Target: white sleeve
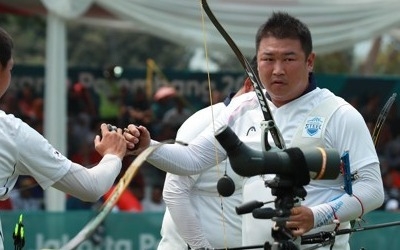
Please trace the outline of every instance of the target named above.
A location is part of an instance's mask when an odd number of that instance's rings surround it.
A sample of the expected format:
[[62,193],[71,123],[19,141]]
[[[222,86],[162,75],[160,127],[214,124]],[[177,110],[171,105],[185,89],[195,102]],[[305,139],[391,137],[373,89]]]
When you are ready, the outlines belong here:
[[212,126],[212,119],[211,114],[217,117],[220,112],[226,106],[222,103],[217,103],[217,104],[205,108],[198,111],[188,118],[181,126],[177,132],[176,139],[178,141],[188,143],[190,142],[205,130],[208,126]]
[[190,199],[193,184],[195,183],[195,179],[190,176],[179,176],[167,173],[163,193],[163,197],[167,207],[180,235],[183,239],[192,249],[205,248],[212,248],[205,236],[199,219],[196,215],[196,209],[192,207]]
[[99,163],[99,164],[89,169],[73,162],[71,167],[64,177],[63,177],[53,185],[53,187],[84,201],[94,202],[100,199],[112,186],[121,169],[122,165],[121,159],[117,155],[106,154]]
[[[192,141],[191,141],[187,147],[179,144],[165,144],[156,149],[147,159],[148,162],[161,170],[178,175],[188,175],[199,174],[212,167],[226,158],[226,152],[223,150],[221,145],[215,140],[213,129],[208,127],[202,134]],[[152,145],[155,143],[153,140]]]
[[352,184],[353,195],[344,194],[327,203],[315,206],[311,208],[314,213],[314,222],[315,226],[320,226],[332,222],[332,216],[342,222],[353,220],[381,206],[383,202],[384,196],[383,186],[379,162],[371,136],[362,116],[353,109],[338,109],[338,116],[327,129],[328,135],[332,147],[336,148],[341,152],[349,150],[351,173],[357,172],[358,178]]
[[[214,166],[219,162],[223,161],[226,157],[226,153],[225,151],[215,138],[214,128],[210,124],[211,116],[205,112],[208,110],[207,108],[195,113],[196,118],[191,117],[188,122],[183,124],[179,134],[177,135],[177,139],[186,142],[190,142],[188,146],[184,146],[180,144],[166,144],[159,147],[148,157],[147,161],[156,167],[166,172],[184,176],[198,174]],[[224,109],[225,105],[223,103],[214,105],[213,108],[219,113],[214,115],[218,118],[216,118],[216,123],[223,124],[227,124],[227,116]],[[194,122],[196,119],[200,121],[202,128]],[[153,144],[157,142],[153,141],[150,143]],[[215,128],[219,128],[217,124]]]
[[[192,249],[205,248],[211,248],[210,244],[206,238],[199,218],[196,213],[197,209],[192,206],[191,197],[192,188],[199,176],[198,175],[184,176],[180,176],[169,173],[167,173],[163,191],[163,197],[172,219],[181,237]],[[210,106],[195,113],[186,120],[179,129],[175,140],[192,144],[192,140],[198,136],[206,127],[210,126],[212,120],[210,114],[211,110],[211,106]],[[222,103],[214,104],[212,108],[216,115],[226,106]]]
[[314,226],[316,227],[331,223],[332,223],[332,219],[337,219],[341,222],[349,221],[358,218],[382,205],[383,201],[379,184],[382,175],[373,170],[380,166],[377,164],[371,164],[366,166],[363,170],[359,171],[360,179],[359,181],[355,181],[352,186],[353,191],[353,195],[344,194],[340,197],[328,203],[325,203],[311,208],[314,214]]

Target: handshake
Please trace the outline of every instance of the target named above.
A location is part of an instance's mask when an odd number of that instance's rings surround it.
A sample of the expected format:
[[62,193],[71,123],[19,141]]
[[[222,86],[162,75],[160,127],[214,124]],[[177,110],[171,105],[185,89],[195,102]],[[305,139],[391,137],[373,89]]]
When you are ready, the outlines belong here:
[[[150,135],[146,128],[141,126],[133,125],[135,124],[130,124],[126,127],[122,129],[118,128],[118,127],[111,124],[106,124],[108,132],[118,132],[118,130],[122,130],[122,134],[127,144],[127,150],[126,154],[129,155],[137,155],[142,151],[148,147],[150,143]],[[100,129],[100,133],[99,134],[100,140],[102,140],[104,135],[103,134],[106,130],[101,131],[103,130]],[[143,146],[143,144],[141,138],[140,138],[143,132],[144,132],[145,138],[144,137],[145,142]],[[138,142],[140,141],[141,143]]]

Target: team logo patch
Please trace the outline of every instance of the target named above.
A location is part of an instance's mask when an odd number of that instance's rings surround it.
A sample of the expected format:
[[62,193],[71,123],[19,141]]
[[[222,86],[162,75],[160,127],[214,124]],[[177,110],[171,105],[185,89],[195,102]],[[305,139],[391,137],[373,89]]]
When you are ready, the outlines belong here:
[[321,138],[322,129],[325,119],[324,117],[308,117],[308,118],[303,129],[302,136],[304,137]]

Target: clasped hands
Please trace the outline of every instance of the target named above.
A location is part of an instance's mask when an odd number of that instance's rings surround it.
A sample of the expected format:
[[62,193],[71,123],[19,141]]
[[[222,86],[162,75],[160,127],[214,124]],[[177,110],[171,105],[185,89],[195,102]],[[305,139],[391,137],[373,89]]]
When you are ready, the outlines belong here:
[[150,134],[146,127],[140,125],[138,126],[131,124],[129,124],[125,129],[124,127],[123,135],[127,143],[127,155],[137,155],[139,154],[147,148],[149,147],[151,139]]

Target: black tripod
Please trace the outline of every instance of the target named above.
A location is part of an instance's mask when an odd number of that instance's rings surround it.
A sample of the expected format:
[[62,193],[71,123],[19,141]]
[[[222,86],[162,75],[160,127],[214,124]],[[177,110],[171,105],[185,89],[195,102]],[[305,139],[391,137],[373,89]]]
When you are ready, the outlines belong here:
[[274,243],[265,242],[264,246],[264,250],[298,250],[298,248],[294,242],[295,238],[292,235],[290,229],[286,228],[286,223],[293,207],[302,200],[303,200],[307,193],[303,186],[299,186],[295,185],[291,178],[280,175],[278,175],[273,179],[265,182],[266,186],[271,188],[272,195],[276,196],[275,202],[275,209],[269,208],[255,208],[252,213],[254,218],[265,219],[271,219],[276,222],[272,229],[271,234],[274,240]]

